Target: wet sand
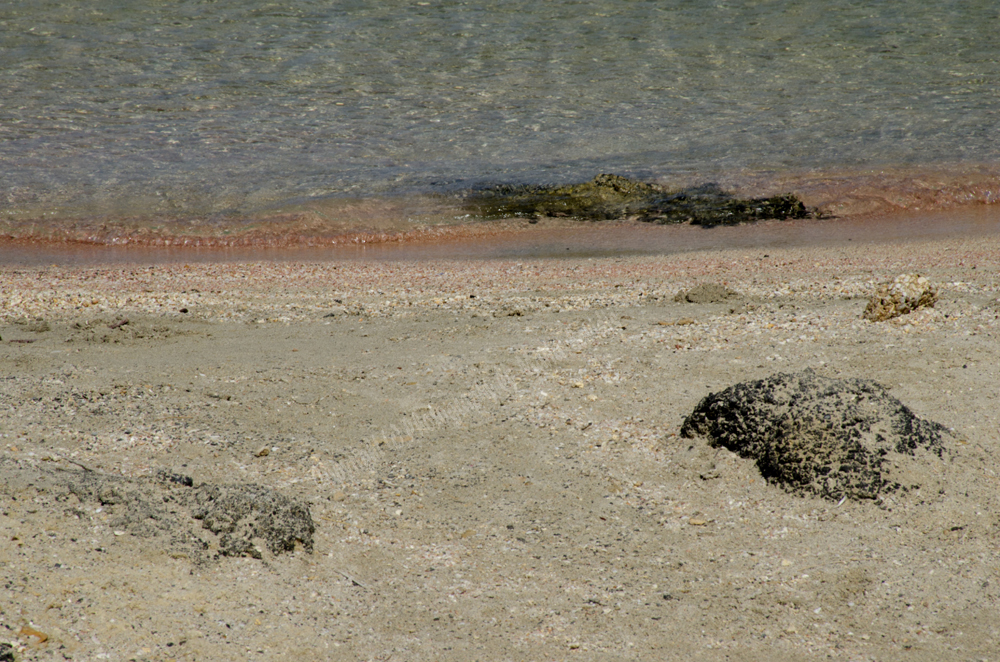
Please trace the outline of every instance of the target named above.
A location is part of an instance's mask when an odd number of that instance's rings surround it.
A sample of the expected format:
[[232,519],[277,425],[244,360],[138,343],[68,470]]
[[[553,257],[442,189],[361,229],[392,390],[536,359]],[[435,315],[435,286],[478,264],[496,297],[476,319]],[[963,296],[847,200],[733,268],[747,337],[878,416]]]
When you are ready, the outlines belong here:
[[655,225],[632,221],[583,222],[565,219],[487,221],[397,233],[349,233],[328,242],[278,245],[252,244],[241,246],[152,246],[143,244],[12,240],[0,241],[0,266],[77,266],[247,262],[260,261],[293,262],[398,261],[451,259],[581,258],[679,254],[693,251],[781,247],[838,246],[857,241],[862,245],[930,240],[935,238],[992,236],[1000,231],[1000,207],[993,205],[968,205],[956,209],[921,211],[892,210],[819,219],[775,220],[743,225],[710,228],[687,225]]
[[[976,231],[943,235],[937,222],[900,240],[869,234],[797,240],[789,225],[768,226],[727,248],[697,245],[659,255],[581,255],[554,227],[551,250],[470,258],[372,259],[370,252],[351,260],[17,265],[0,268],[0,435],[0,571],[7,578],[0,601],[0,640],[13,644],[18,659],[451,659],[982,659],[998,648],[998,498],[997,423],[1000,242],[988,207],[983,217],[953,215]],[[794,496],[763,480],[753,463],[678,435],[681,423],[703,396],[737,382],[806,368],[828,376],[874,378],[917,414],[956,430],[945,459],[918,468],[919,490],[858,503]],[[126,517],[127,504],[110,497],[87,500],[68,487],[87,473],[150,481],[160,470],[191,477],[193,484],[257,484],[310,505],[315,547],[276,555],[259,544],[261,558],[216,556],[221,540],[190,521],[206,547],[199,552]],[[872,290],[901,273],[921,273],[941,290],[937,306],[880,324],[860,318]],[[736,299],[698,304],[675,302],[675,293],[701,283],[722,283],[740,294]]]

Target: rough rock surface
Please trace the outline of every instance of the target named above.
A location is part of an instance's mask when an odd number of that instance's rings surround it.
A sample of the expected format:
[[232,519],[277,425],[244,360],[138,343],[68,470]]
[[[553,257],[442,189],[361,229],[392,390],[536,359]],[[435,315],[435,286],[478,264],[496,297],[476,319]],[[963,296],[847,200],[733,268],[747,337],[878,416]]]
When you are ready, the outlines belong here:
[[312,551],[314,526],[308,509],[303,505],[273,491],[256,485],[225,485],[221,486],[202,484],[194,492],[194,500],[197,505],[191,516],[202,521],[205,528],[220,536],[219,543],[220,553],[229,556],[239,556],[248,555],[260,558],[260,552],[254,544],[256,538],[262,539],[273,554],[294,550],[296,543],[302,544],[307,551]]
[[705,436],[713,447],[724,447],[755,462],[764,478],[796,494],[812,493],[830,499],[874,499],[885,493],[919,488],[907,466],[918,454],[941,458],[944,452],[942,435],[947,433],[942,425],[919,418],[878,384],[870,380],[825,378],[808,369],[794,374],[780,373],[762,380],[740,383],[704,398],[682,424],[682,437]]
[[902,274],[895,278],[892,282],[881,285],[876,291],[870,300],[864,312],[863,317],[874,322],[880,322],[907,314],[924,307],[933,307],[938,297],[937,289],[924,277],[914,274]]
[[477,215],[488,217],[512,217],[566,216],[592,220],[604,220],[628,218],[661,224],[684,223],[707,226],[730,225],[766,219],[804,218],[814,215],[793,195],[774,196],[769,198],[739,199],[724,191],[717,184],[708,184],[681,190],[670,190],[656,184],[647,183],[612,174],[601,174],[589,182],[560,186],[500,185],[472,192],[466,199],[466,206]]
[[681,290],[674,298],[674,302],[685,303],[719,303],[724,302],[739,296],[739,294],[726,286],[714,283],[705,283],[696,286],[688,290]]
[[[189,551],[201,558],[215,548],[221,556],[250,556],[261,559],[260,542],[273,554],[294,550],[297,543],[312,552],[314,526],[308,507],[274,491],[257,485],[215,485],[204,483],[195,487],[190,477],[161,472],[155,478],[129,479],[87,471],[53,474],[58,483],[51,488],[66,501],[72,495],[82,503],[99,503],[107,512],[113,527],[140,537],[168,536],[170,547]],[[205,531],[211,532],[215,536],[205,536]]]

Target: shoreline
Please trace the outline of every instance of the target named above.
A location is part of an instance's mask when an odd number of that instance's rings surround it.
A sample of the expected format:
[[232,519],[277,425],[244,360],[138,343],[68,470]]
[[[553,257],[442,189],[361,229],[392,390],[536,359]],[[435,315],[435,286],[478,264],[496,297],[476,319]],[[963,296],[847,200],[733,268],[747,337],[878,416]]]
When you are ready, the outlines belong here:
[[[696,659],[912,659],[987,656],[996,649],[998,482],[995,360],[1000,339],[1000,235],[976,232],[962,236],[696,249],[674,254],[605,257],[231,262],[0,267],[0,360],[8,377],[0,383],[1,569],[12,581],[0,605],[0,641],[14,645],[18,660],[46,659],[62,645],[70,655],[192,659],[242,659],[328,655],[352,659],[653,658],[668,653]],[[915,414],[956,430],[945,457],[913,470],[921,489],[873,503],[794,496],[763,480],[752,462],[679,437],[681,423],[703,397],[738,382],[808,368],[829,377],[863,377],[883,384]],[[201,536],[203,551],[139,524],[120,501],[77,496],[82,467],[141,488],[161,470],[206,485],[258,485],[308,505],[316,526],[314,548],[252,557],[217,556],[223,542],[192,519],[186,535]],[[921,273],[940,289],[936,307],[878,324],[860,318],[874,287],[902,273]],[[704,283],[720,283],[738,293],[732,300],[675,302],[676,293]]]
[[[223,212],[187,213],[101,211],[82,203],[80,208],[36,209],[10,207],[0,210],[0,260],[10,263],[18,251],[54,257],[80,252],[118,261],[177,259],[168,256],[189,251],[195,260],[199,253],[237,254],[241,260],[290,252],[347,252],[356,247],[426,246],[442,242],[508,241],[541,228],[576,230],[595,226],[595,222],[560,218],[479,220],[460,192],[438,194],[418,193],[366,198],[326,197],[272,204],[265,208],[231,209]],[[804,172],[733,172],[707,178],[688,175],[654,183],[677,191],[710,183],[741,199],[794,194],[824,222],[870,224],[907,216],[917,220],[930,214],[947,227],[949,216],[969,216],[997,208],[1000,197],[1000,173],[995,166],[980,164],[946,164],[932,167],[867,170],[820,170]],[[596,222],[599,227],[641,225],[625,220]]]
[[68,266],[273,261],[281,262],[376,261],[398,261],[448,259],[569,258],[683,254],[691,251],[800,246],[832,246],[854,241],[878,243],[933,240],[942,237],[990,236],[1000,230],[1000,205],[970,204],[951,209],[909,210],[815,219],[773,220],[708,228],[684,224],[658,225],[633,221],[597,222],[555,218],[482,221],[470,224],[421,228],[399,233],[354,233],[327,240],[315,238],[288,243],[289,237],[275,244],[246,242],[233,245],[192,245],[108,244],[72,240],[46,241],[0,238],[0,266],[28,267],[54,265]]

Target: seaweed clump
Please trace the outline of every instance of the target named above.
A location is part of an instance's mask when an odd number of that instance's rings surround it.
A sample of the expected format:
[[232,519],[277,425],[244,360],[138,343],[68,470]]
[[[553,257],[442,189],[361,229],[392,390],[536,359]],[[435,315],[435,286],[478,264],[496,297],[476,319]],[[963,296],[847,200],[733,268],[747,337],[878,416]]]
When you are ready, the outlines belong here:
[[662,224],[689,224],[705,226],[730,225],[768,219],[808,218],[815,215],[796,196],[789,194],[764,198],[741,199],[733,196],[714,183],[672,191],[659,185],[643,182],[612,174],[601,174],[589,182],[559,186],[519,185],[497,185],[472,192],[466,199],[466,206],[477,215],[489,218],[522,217],[573,217],[593,221],[623,219]]

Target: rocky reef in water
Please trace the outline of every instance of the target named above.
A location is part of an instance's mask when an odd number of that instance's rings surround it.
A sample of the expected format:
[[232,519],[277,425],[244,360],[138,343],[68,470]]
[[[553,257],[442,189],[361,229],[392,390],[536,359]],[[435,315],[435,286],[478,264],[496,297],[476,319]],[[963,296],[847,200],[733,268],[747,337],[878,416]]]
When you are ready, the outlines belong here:
[[587,220],[631,219],[658,224],[689,224],[706,226],[731,225],[767,219],[807,218],[816,216],[816,212],[807,208],[796,196],[790,194],[763,198],[738,199],[714,183],[678,190],[670,190],[660,185],[643,182],[612,174],[601,174],[589,182],[559,186],[515,185],[498,185],[473,191],[465,198],[465,206],[472,213],[485,218],[538,217],[571,217]]

